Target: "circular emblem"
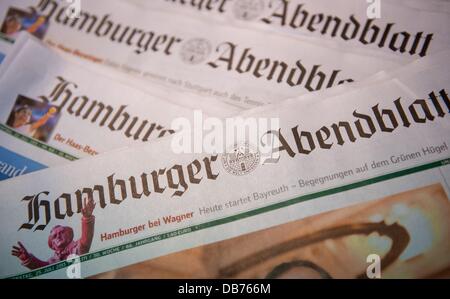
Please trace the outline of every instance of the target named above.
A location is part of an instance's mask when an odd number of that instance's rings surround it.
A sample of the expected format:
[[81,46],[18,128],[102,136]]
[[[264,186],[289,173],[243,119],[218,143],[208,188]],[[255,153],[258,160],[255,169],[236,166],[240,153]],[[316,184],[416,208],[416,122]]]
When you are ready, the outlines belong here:
[[265,8],[265,0],[240,0],[235,2],[233,8],[233,12],[236,18],[242,20],[248,21],[253,20],[259,16],[261,15]]
[[227,152],[222,155],[222,163],[225,170],[229,173],[238,176],[247,174],[253,171],[259,165],[260,161],[260,153],[256,150],[254,148],[250,147],[248,143],[246,143],[239,145],[235,145],[232,150]]
[[186,41],[183,45],[181,49],[181,58],[185,63],[194,65],[202,62],[211,54],[212,47],[209,41],[205,39],[201,38],[194,38]]

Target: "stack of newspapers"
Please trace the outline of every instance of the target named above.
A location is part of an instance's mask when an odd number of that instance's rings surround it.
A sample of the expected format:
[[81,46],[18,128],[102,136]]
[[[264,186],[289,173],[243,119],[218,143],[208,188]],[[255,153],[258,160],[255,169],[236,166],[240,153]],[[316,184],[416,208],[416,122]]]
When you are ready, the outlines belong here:
[[450,278],[450,68],[450,0],[225,0],[1,0],[0,13],[0,278]]

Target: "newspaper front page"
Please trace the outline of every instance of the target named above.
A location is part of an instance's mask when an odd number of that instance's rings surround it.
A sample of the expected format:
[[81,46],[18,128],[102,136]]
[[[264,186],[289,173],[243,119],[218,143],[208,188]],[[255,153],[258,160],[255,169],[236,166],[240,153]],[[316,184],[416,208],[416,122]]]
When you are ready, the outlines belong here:
[[[1,19],[5,25],[11,17],[20,16],[35,26],[23,26],[23,30],[31,31],[34,35],[70,56],[79,58],[139,77],[150,82],[158,82],[167,86],[222,100],[244,108],[249,108],[277,102],[287,98],[363,79],[381,70],[387,70],[406,63],[408,58],[387,55],[351,46],[343,48],[333,41],[320,40],[312,37],[285,36],[248,29],[227,26],[181,15],[174,15],[160,10],[143,8],[116,0],[83,1],[79,15],[72,16],[65,1],[18,0],[0,2]],[[3,33],[6,38],[14,39],[17,32],[14,28]]]
[[[181,132],[139,148],[129,148],[41,171],[0,183],[0,191],[5,198],[0,213],[2,245],[0,249],[2,278],[67,277],[74,262],[81,266],[81,275],[85,277],[198,246],[225,240],[280,225],[296,226],[303,218],[334,210],[337,221],[343,215],[350,215],[363,206],[341,210],[359,204],[372,205],[372,209],[366,209],[351,221],[341,221],[337,230],[343,235],[353,231],[365,234],[374,231],[395,241],[394,251],[387,251],[387,246],[372,249],[391,264],[424,253],[425,261],[435,254],[444,260],[433,260],[425,274],[448,266],[448,235],[449,156],[450,102],[448,94],[450,79],[445,62],[449,59],[448,53],[436,60],[431,57],[420,64],[413,64],[389,80],[382,80],[350,93],[337,94],[333,99],[288,101],[284,104],[256,113],[253,118],[279,118],[281,129],[265,132],[279,141],[274,158],[249,149],[257,145],[242,139],[225,153],[174,153],[174,148],[185,136]],[[257,249],[249,246],[239,255],[231,255],[219,265],[223,276],[237,276],[255,272],[261,257],[247,258]],[[293,231],[287,230],[280,242],[296,237]],[[71,238],[56,237],[56,231],[66,231]],[[419,238],[429,235],[415,232],[421,229],[431,234],[431,240]],[[319,231],[327,226],[319,220],[316,227],[310,227]],[[424,198],[431,198],[425,207],[422,203]],[[388,216],[390,210],[396,213],[394,218]],[[269,271],[273,277],[282,273]],[[418,213],[408,214],[410,207]],[[354,263],[362,263],[355,258]]]
[[2,101],[0,103],[0,179],[6,179],[34,171],[86,157],[96,156],[101,153],[128,146],[139,146],[172,134],[171,124],[174,119],[180,117],[192,118],[192,110],[172,104],[163,98],[159,98],[140,90],[103,77],[99,74],[68,62],[33,38],[24,35],[13,50],[14,54],[2,65],[0,79],[0,93]]
[[415,59],[447,49],[450,38],[448,31],[450,7],[450,2],[398,0],[369,1],[363,0],[334,0],[331,5],[329,0],[211,0],[207,1],[163,0],[150,1],[140,0],[132,0],[137,6],[163,10],[169,12],[217,21],[222,23],[297,36],[311,36],[321,39],[334,41],[345,47],[349,45],[388,54]]

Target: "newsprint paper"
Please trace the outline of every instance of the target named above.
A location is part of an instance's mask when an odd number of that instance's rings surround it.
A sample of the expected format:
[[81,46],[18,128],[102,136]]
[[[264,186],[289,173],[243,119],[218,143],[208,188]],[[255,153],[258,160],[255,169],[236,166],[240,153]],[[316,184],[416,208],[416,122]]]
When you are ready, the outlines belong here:
[[[174,149],[183,142],[183,131],[138,148],[128,148],[25,175],[0,184],[3,206],[0,212],[1,234],[0,261],[0,276],[8,278],[68,277],[74,262],[80,266],[81,276],[85,277],[198,246],[221,241],[281,225],[273,242],[289,241],[307,232],[288,229],[296,226],[302,218],[359,204],[370,204],[371,209],[340,210],[333,214],[338,226],[335,230],[331,227],[331,237],[353,233],[365,235],[373,232],[384,238],[375,242],[369,251],[381,256],[387,265],[422,256],[432,261],[433,271],[449,265],[449,240],[448,230],[450,167],[449,77],[447,62],[449,53],[439,56],[440,61],[429,58],[429,64],[414,64],[389,80],[378,81],[356,91],[335,95],[333,99],[288,101],[284,104],[253,115],[254,118],[279,118],[280,129],[264,132],[278,141],[271,155],[263,155],[258,144],[242,139],[224,153],[175,153]],[[261,258],[272,256],[247,245],[240,255],[234,254],[223,260],[222,276],[237,276],[247,270],[262,273],[269,268],[253,268]],[[328,224],[319,220],[312,229],[323,230]],[[357,214],[352,221],[342,219]],[[272,276],[284,274],[275,271]],[[431,203],[424,207],[423,200]],[[388,249],[392,241],[394,250]],[[255,235],[249,235],[250,242]]]
[[139,6],[187,15],[237,26],[253,28],[296,36],[312,36],[318,38],[337,42],[343,46],[349,45],[400,56],[405,56],[411,59],[422,57],[447,49],[450,36],[448,32],[450,5],[449,1],[426,1],[398,0],[369,1],[365,0],[333,0],[331,5],[329,0],[211,0],[207,1],[171,0],[157,0],[153,1],[139,0],[130,0]]
[[180,117],[192,118],[191,110],[171,103],[163,98],[154,96],[113,80],[74,64],[66,61],[52,50],[44,46],[39,40],[23,35],[0,69],[0,165],[0,180],[6,179],[81,158],[95,156],[101,153],[127,146],[139,146],[172,134],[171,124],[174,119]]
[[[144,9],[118,0],[83,1],[80,14],[76,19],[70,16],[67,2],[50,0],[5,0],[0,3],[0,21],[19,14],[34,21],[35,27],[26,29],[50,45],[71,57],[75,57],[138,77],[149,82],[157,82],[178,90],[184,90],[218,99],[244,108],[248,108],[278,102],[287,98],[363,79],[379,71],[393,68],[409,61],[407,57],[375,53],[351,46],[343,47],[334,42],[301,36],[289,37],[250,29],[233,27],[153,9]],[[17,31],[4,29],[3,37],[14,41]]]

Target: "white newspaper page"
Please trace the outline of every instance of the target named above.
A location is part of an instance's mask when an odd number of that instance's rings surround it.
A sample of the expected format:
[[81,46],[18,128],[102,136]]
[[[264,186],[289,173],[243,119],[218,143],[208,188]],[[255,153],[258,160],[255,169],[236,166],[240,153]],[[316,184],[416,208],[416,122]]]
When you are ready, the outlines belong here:
[[[253,115],[253,120],[279,118],[280,129],[263,132],[279,141],[272,155],[264,155],[261,139],[256,144],[242,138],[225,153],[173,153],[187,135],[182,132],[139,148],[130,148],[78,161],[16,178],[0,184],[0,191],[4,198],[0,216],[2,226],[0,254],[0,275],[14,278],[67,277],[75,262],[84,277],[187,249],[224,240],[291,222],[310,216],[358,204],[367,203],[392,197],[403,196],[406,203],[395,209],[397,215],[411,215],[405,207],[413,207],[423,202],[415,194],[427,194],[433,198],[433,205],[418,211],[439,211],[445,214],[426,216],[433,229],[432,241],[423,240],[431,228],[423,218],[409,218],[422,233],[409,234],[409,240],[402,237],[402,245],[396,249],[412,244],[406,256],[412,257],[437,246],[448,253],[448,204],[450,172],[449,163],[450,100],[448,94],[450,80],[446,63],[438,64],[431,59],[430,65],[439,65],[414,72],[415,65],[392,80],[375,84],[359,92],[338,95],[332,100],[290,102]],[[392,237],[391,230],[405,232],[385,212],[369,218],[369,210],[359,214],[368,224],[363,233],[374,230]],[[230,254],[228,276],[240,274],[239,265],[234,263]],[[386,246],[374,251],[384,257]],[[448,266],[448,254],[438,262]],[[250,252],[249,246],[235,262]],[[283,236],[293,236],[289,229]],[[392,260],[393,252],[387,256]],[[204,138],[211,141],[211,135]]]
[[[204,96],[174,87],[168,88],[162,84],[158,84],[156,81],[151,84],[146,80],[140,77],[133,76],[124,72],[120,72],[103,65],[93,64],[85,60],[76,59],[71,55],[64,55],[64,52],[58,52],[69,60],[85,68],[101,75],[134,87],[140,89],[157,97],[162,98],[177,105],[192,109],[200,109],[210,115],[226,117],[227,116],[232,116],[243,110],[243,108],[230,103],[226,103],[218,99]],[[21,35],[30,35],[27,31],[20,32],[15,40],[8,39],[5,35],[0,33],[0,53],[1,59],[0,64],[4,64],[14,60],[13,58],[7,60],[5,56],[14,56],[21,47],[20,44],[26,42],[27,38],[20,38]],[[0,76],[7,70],[7,66],[0,68]]]
[[44,168],[64,163],[85,157],[95,156],[101,153],[127,146],[137,146],[154,141],[165,136],[172,134],[171,124],[174,119],[180,117],[192,118],[192,111],[118,82],[104,78],[100,75],[68,62],[35,39],[24,35],[23,39],[12,60],[3,65],[0,80],[0,153],[0,179],[6,179]]
[[13,40],[18,31],[25,30],[44,40],[48,44],[70,55],[134,75],[153,82],[158,82],[168,86],[223,100],[245,108],[259,106],[310,92],[360,80],[381,70],[386,70],[405,63],[409,59],[393,56],[375,55],[354,47],[347,47],[345,52],[339,44],[306,37],[285,37],[265,32],[226,26],[203,20],[176,15],[153,9],[146,9],[115,0],[82,1],[78,15],[70,14],[72,7],[64,1],[17,0],[0,2],[1,19],[7,28],[7,21],[14,17],[22,26],[16,26],[2,33]]
[[183,15],[190,15],[237,26],[266,30],[297,36],[311,36],[322,39],[335,41],[344,46],[349,45],[368,49],[413,59],[448,49],[450,41],[450,36],[448,32],[450,8],[450,2],[398,0],[369,1],[365,0],[231,0],[205,1],[165,0],[148,1],[141,0],[131,0],[138,6],[162,10]]

